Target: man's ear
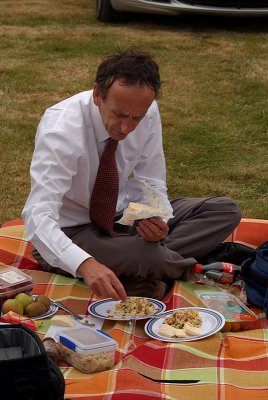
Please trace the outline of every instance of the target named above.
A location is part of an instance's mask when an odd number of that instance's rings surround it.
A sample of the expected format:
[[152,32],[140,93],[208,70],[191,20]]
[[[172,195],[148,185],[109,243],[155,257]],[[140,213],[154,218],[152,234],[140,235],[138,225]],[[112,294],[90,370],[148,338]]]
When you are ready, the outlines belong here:
[[98,106],[99,106],[100,102],[100,92],[98,87],[95,83],[94,85],[93,90],[93,100],[95,105]]

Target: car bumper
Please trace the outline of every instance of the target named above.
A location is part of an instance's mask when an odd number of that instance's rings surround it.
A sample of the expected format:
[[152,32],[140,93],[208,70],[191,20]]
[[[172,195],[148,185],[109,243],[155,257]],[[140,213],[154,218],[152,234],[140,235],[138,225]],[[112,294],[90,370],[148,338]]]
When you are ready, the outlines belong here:
[[[237,16],[268,16],[268,6],[264,7],[267,3],[267,0],[233,0],[233,2],[222,0],[187,0],[183,1],[171,0],[164,1],[150,0],[111,0],[111,3],[114,9],[118,11],[135,12],[158,14],[174,16],[184,13],[203,14],[230,15]],[[233,3],[232,7],[227,5]]]

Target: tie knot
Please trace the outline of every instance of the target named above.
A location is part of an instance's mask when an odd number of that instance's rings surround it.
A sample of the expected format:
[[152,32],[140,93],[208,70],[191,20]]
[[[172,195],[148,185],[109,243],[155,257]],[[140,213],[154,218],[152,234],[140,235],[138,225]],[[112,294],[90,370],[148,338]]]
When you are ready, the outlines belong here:
[[113,151],[111,150],[116,151],[118,145],[118,141],[115,140],[110,137],[108,140],[108,142],[106,147],[108,150],[108,147],[111,151]]

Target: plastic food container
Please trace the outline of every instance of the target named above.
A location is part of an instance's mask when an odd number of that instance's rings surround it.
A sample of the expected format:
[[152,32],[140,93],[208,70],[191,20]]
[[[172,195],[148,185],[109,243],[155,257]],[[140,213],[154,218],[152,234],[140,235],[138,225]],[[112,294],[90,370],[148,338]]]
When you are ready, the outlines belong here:
[[107,370],[113,367],[115,362],[115,351],[118,346],[117,342],[104,332],[86,327],[80,328],[72,328],[59,331],[57,335],[57,341],[64,346],[72,350],[72,354],[69,354],[69,358],[72,362],[72,365],[84,373],[89,373]]
[[23,292],[31,295],[33,287],[33,281],[32,277],[31,277],[20,270],[14,267],[7,267],[9,268],[0,269],[0,313],[2,308],[2,304],[9,298],[14,298],[17,294]]
[[254,329],[254,324],[258,318],[256,314],[242,303],[237,297],[231,294],[223,292],[201,292],[196,291],[196,293],[199,298],[206,307],[212,309],[221,313],[224,317],[226,322],[224,326],[221,330],[222,332],[235,331],[240,331],[245,330]]

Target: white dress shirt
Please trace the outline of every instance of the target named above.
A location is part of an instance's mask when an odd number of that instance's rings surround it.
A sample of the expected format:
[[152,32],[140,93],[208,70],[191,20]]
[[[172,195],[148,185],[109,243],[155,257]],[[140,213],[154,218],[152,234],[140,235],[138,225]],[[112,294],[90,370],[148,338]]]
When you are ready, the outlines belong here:
[[[47,109],[39,124],[36,135],[35,148],[30,169],[31,177],[31,191],[24,207],[22,215],[24,219],[28,238],[46,262],[55,267],[59,267],[75,276],[77,269],[82,262],[91,256],[75,244],[64,234],[61,228],[75,226],[90,223],[89,214],[90,195],[94,185],[100,158],[105,146],[105,141],[109,136],[103,124],[98,107],[93,104],[92,90],[77,94]],[[151,185],[161,196],[166,203],[170,207],[166,191],[166,171],[162,145],[162,129],[157,103],[154,101],[147,113],[135,130],[119,143],[116,155],[119,174],[119,193],[117,207],[118,214],[128,206],[129,201],[140,202],[145,202],[144,196],[140,186],[139,180],[143,179]]]

